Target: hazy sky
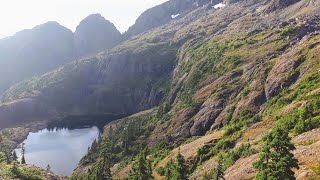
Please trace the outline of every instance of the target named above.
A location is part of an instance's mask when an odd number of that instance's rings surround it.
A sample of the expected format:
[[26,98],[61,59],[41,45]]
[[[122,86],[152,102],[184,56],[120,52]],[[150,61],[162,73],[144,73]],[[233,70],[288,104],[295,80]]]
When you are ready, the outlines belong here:
[[0,38],[11,35],[23,29],[29,29],[37,25],[42,24],[48,21],[56,21],[62,25],[74,31],[79,22],[87,16],[94,13],[99,13],[107,19],[114,23],[117,28],[122,32],[126,31],[128,27],[134,23],[136,19],[144,10],[166,1],[168,0],[0,0]]

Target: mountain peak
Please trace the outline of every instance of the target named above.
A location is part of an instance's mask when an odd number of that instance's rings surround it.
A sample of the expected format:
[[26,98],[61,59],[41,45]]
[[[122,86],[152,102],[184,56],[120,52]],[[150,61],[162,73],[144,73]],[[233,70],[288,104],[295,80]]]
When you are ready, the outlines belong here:
[[33,29],[39,29],[46,28],[50,29],[55,28],[61,28],[68,29],[57,22],[55,21],[49,21],[47,22],[34,27]]
[[120,41],[121,34],[114,25],[114,24],[107,20],[100,14],[92,14],[87,17],[81,21],[79,25],[77,26],[75,34],[74,33],[75,39],[75,43],[77,56],[80,57],[87,55],[93,54],[103,50],[108,49],[112,47]]
[[114,27],[111,28],[117,29],[116,28],[113,23],[112,23],[104,18],[102,15],[97,13],[98,14],[92,14],[83,19],[77,27],[77,30],[80,29],[84,26],[96,25],[101,24],[99,25],[104,24],[106,25],[107,24]]
[[89,19],[95,18],[96,19],[106,19],[99,13],[94,13],[96,14],[92,14],[86,17],[84,20]]

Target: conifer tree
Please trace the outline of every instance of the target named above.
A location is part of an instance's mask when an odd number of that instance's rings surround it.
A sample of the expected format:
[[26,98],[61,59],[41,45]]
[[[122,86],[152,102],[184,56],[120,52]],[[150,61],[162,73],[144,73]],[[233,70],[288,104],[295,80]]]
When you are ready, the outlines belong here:
[[96,139],[95,138],[92,144],[90,149],[91,151],[96,152],[98,147],[98,144]]
[[260,169],[256,176],[257,180],[281,179],[286,180],[291,180],[295,179],[294,173],[291,168],[299,168],[297,161],[294,157],[291,151],[295,149],[294,145],[290,142],[290,138],[288,136],[288,131],[281,127],[277,127],[270,132],[264,139],[264,145],[258,161],[254,162],[253,166],[257,169]]
[[123,142],[123,146],[124,152],[125,153],[127,154],[129,149],[129,138],[128,131],[126,128],[123,133],[123,137],[122,138]]
[[46,168],[46,171],[51,171],[51,166],[48,164]]
[[0,134],[0,152],[3,152],[4,151],[3,144],[3,138]]
[[171,178],[173,178],[174,163],[173,163],[172,159],[166,164],[165,171],[165,180],[171,180]]
[[15,161],[19,160],[18,159],[16,152],[17,151],[13,151],[12,156],[13,160]]
[[99,158],[96,169],[96,175],[97,179],[102,180],[110,180],[112,179],[111,170],[110,171],[111,165],[111,143],[109,139],[107,138],[103,138],[101,142]]
[[212,177],[216,180],[222,180],[226,179],[224,177],[223,167],[223,163],[222,163],[223,161],[221,156],[218,161],[218,165],[217,168],[214,169],[214,177]]
[[25,145],[23,142],[22,147],[22,153],[21,164],[26,164],[25,155],[25,146],[23,145]]
[[187,177],[187,168],[185,164],[185,160],[183,156],[181,155],[180,150],[179,151],[176,158],[175,167],[174,165],[173,179],[178,180],[185,180],[189,179]]
[[112,142],[113,136],[113,129],[112,124],[109,129],[109,138]]
[[10,153],[6,151],[5,150],[6,162],[7,164],[11,164],[11,160]]
[[132,168],[132,170],[129,175],[129,179],[132,180],[148,180],[153,179],[152,175],[151,166],[147,159],[145,154],[146,154],[145,150],[142,150],[139,155],[137,159]]
[[16,162],[14,162],[12,168],[11,167],[11,172],[15,175],[19,175],[19,173],[20,173],[17,165]]
[[111,142],[111,149],[113,152],[114,148],[115,140],[114,135],[113,126],[111,125],[109,129],[109,136],[108,136]]

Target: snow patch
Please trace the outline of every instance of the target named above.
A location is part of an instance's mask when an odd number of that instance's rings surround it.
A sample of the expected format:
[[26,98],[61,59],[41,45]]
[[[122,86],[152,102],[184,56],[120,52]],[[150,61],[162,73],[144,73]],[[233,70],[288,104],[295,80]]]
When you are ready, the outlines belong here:
[[177,18],[180,14],[174,14],[176,15],[171,15],[172,20],[173,19]]
[[226,6],[226,5],[222,3],[220,3],[215,5],[212,7],[216,9],[221,8]]

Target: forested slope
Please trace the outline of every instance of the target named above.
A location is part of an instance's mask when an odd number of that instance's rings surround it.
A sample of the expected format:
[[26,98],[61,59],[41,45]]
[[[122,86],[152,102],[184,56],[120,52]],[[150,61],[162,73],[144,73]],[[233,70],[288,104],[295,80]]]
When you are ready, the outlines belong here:
[[[46,74],[18,84],[10,88],[3,97],[3,102],[9,102],[27,98],[44,105],[47,108],[61,114],[68,115],[93,113],[98,114],[110,113],[115,114],[133,114],[147,109],[151,110],[118,120],[106,125],[104,134],[98,142],[94,142],[91,149],[81,162],[79,168],[75,171],[74,178],[95,177],[101,169],[101,164],[108,155],[114,178],[135,177],[139,163],[145,161],[152,168],[145,171],[159,180],[169,176],[167,167],[183,167],[183,179],[212,178],[214,168],[224,171],[226,179],[233,179],[240,176],[244,179],[253,178],[258,171],[251,166],[259,157],[258,153],[267,147],[271,147],[266,139],[273,140],[278,135],[289,141],[283,142],[290,144],[289,138],[293,138],[292,142],[297,148],[294,154],[303,170],[295,170],[296,176],[302,178],[319,177],[319,155],[314,151],[319,147],[318,130],[320,122],[319,115],[320,60],[318,56],[320,49],[319,19],[320,1],[312,0],[288,1],[284,4],[280,1],[250,0],[224,1],[227,5],[220,9],[214,9],[211,4],[201,6],[179,19],[129,39],[111,50],[92,57],[76,61]],[[307,135],[313,134],[298,142],[297,140]],[[308,155],[302,152],[305,150],[312,151]],[[245,167],[240,167],[241,164],[249,164]]]

